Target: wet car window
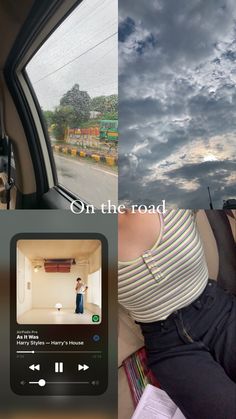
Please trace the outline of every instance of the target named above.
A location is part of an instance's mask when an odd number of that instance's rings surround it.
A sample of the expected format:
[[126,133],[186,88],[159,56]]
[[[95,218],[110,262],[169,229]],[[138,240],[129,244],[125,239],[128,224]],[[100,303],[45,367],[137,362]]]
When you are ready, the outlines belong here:
[[117,200],[117,156],[118,134],[117,85],[117,0],[108,0],[93,2],[84,0],[54,32],[33,57],[26,67],[26,71],[35,92],[45,119],[54,156],[59,183],[85,201],[98,207],[109,199],[115,204]]

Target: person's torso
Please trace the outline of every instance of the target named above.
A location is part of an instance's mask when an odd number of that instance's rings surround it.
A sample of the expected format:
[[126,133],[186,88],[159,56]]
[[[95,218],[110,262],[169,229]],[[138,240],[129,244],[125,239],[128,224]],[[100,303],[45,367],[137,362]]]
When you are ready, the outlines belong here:
[[142,322],[151,322],[161,320],[166,318],[173,312],[189,304],[199,296],[205,287],[208,279],[208,271],[200,238],[196,225],[194,212],[187,210],[173,210],[168,212],[164,215],[160,215],[161,219],[161,229],[159,237],[152,249],[148,250],[135,260],[119,263],[118,282],[118,293],[119,301],[130,313],[135,320]]
[[76,290],[77,294],[84,294],[85,292],[85,285],[84,284],[80,284],[77,288]]

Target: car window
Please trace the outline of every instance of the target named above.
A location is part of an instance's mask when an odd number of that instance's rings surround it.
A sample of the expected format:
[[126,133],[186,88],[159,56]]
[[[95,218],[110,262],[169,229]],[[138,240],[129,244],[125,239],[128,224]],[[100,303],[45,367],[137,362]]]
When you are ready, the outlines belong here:
[[117,203],[117,146],[118,142],[117,77],[117,5],[116,0],[91,1],[83,0],[53,33],[27,64],[26,71],[36,95],[46,122],[56,167],[59,184],[70,190],[73,194],[98,207],[109,199],[113,203]]

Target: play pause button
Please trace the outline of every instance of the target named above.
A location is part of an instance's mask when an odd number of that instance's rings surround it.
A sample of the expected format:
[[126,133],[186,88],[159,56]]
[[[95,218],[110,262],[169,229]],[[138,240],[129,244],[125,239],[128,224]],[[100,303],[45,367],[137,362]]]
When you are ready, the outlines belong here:
[[89,366],[85,364],[81,365],[82,364],[78,364],[78,371],[82,371],[83,370],[84,371],[90,368],[89,367]]
[[55,372],[58,373],[63,373],[63,362],[55,362]]

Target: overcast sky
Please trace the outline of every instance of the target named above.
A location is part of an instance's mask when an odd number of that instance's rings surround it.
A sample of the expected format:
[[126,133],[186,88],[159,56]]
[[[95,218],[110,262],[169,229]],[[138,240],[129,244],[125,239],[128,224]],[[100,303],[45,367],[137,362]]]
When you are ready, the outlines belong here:
[[45,110],[52,110],[58,105],[62,95],[72,88],[75,83],[79,84],[81,90],[86,90],[91,97],[103,95],[117,94],[118,84],[118,70],[117,19],[117,0],[84,0],[62,24],[45,43],[29,63],[27,67],[27,71],[37,95],[41,106]]
[[210,186],[215,208],[222,208],[223,199],[236,197],[236,0],[150,0],[145,2],[141,0],[129,0],[119,0],[119,79],[120,123],[119,200],[128,203],[157,203],[164,198],[171,207],[194,208],[207,208],[209,204],[207,186]]

